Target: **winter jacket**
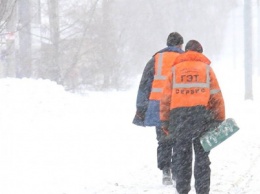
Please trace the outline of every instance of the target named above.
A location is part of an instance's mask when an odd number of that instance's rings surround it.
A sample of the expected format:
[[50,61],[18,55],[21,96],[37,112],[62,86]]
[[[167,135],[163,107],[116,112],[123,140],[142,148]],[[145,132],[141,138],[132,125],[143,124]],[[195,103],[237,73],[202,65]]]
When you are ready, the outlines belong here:
[[137,110],[134,118],[133,123],[140,126],[160,126],[160,120],[159,111],[161,95],[164,83],[166,79],[167,75],[171,70],[174,61],[179,54],[183,52],[182,50],[176,47],[167,47],[157,52],[153,56],[146,65],[141,79],[139,87],[137,96],[136,105]]
[[225,109],[224,102],[220,88],[217,79],[213,70],[210,66],[210,61],[207,57],[200,53],[192,51],[187,52],[182,54],[177,57],[172,68],[172,72],[168,75],[165,86],[162,93],[162,97],[160,107],[160,118],[165,126],[169,125],[169,120],[171,112],[182,109],[196,107],[200,106],[205,108],[210,113],[211,119],[219,121],[223,121],[225,118]]

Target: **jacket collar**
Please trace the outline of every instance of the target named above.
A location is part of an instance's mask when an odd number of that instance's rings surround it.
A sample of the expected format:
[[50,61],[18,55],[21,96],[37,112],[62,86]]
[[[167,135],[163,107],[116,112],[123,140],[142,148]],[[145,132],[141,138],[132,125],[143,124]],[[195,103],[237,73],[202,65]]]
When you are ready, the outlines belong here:
[[155,56],[157,53],[170,52],[174,52],[181,53],[185,52],[181,49],[175,46],[169,46],[159,51],[154,54]]

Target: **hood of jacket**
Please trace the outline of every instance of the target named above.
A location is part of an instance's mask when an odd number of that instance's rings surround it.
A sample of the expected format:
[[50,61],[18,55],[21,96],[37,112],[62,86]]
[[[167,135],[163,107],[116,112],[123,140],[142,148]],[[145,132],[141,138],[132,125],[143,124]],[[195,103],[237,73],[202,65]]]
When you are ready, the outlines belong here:
[[176,59],[174,63],[174,65],[175,65],[182,62],[191,61],[199,61],[205,63],[209,65],[211,64],[211,62],[206,56],[201,53],[194,51],[187,51],[187,52],[180,54]]

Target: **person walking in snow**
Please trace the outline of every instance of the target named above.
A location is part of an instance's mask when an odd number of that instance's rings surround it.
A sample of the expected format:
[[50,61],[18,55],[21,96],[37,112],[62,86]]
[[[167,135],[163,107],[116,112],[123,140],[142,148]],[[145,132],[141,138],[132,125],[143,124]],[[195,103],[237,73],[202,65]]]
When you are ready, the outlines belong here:
[[195,40],[190,40],[185,47],[185,52],[177,57],[175,61],[171,72],[168,76],[162,94],[160,109],[160,118],[162,122],[162,126],[163,130],[168,131],[176,142],[175,152],[176,150],[176,189],[178,194],[188,194],[191,188],[190,184],[192,175],[192,162],[193,148],[195,155],[195,164],[194,168],[195,188],[197,194],[209,194],[210,188],[210,167],[209,152],[205,152],[202,147],[199,139],[204,132],[211,126],[225,120],[225,109],[223,97],[216,77],[214,72],[210,65],[210,61],[206,56],[202,54],[203,49],[200,43]]
[[171,170],[174,178],[174,171],[175,167],[171,162],[174,153],[172,149],[174,143],[169,139],[171,138],[166,138],[168,134],[167,131],[163,131],[160,124],[159,107],[163,86],[167,75],[171,70],[174,61],[179,54],[184,52],[182,49],[183,41],[183,37],[177,32],[173,32],[168,35],[167,42],[167,47],[155,53],[151,59],[149,60],[144,69],[140,83],[136,103],[136,108],[137,108],[133,123],[139,126],[155,126],[158,144],[157,151],[157,163],[158,167],[163,173],[163,184],[168,185],[173,184],[172,179]]

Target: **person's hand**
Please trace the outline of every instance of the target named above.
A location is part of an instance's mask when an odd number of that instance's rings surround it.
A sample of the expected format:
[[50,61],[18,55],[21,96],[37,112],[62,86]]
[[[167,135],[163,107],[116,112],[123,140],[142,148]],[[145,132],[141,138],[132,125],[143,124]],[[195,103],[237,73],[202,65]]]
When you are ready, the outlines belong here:
[[166,136],[170,135],[169,134],[168,128],[164,126],[162,126],[161,129]]

